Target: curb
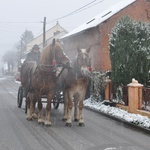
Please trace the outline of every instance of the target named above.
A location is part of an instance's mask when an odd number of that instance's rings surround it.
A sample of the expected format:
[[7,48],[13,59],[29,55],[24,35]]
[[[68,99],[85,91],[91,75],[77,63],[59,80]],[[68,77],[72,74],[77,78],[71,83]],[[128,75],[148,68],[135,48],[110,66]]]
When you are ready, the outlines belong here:
[[139,131],[141,131],[147,134],[150,134],[150,129],[142,127],[132,123],[128,122],[125,120],[118,118],[115,117],[107,114],[99,111],[86,106],[83,107],[86,109],[92,111],[99,114],[107,117],[111,119],[119,122],[124,124],[125,125],[126,125],[135,129]]

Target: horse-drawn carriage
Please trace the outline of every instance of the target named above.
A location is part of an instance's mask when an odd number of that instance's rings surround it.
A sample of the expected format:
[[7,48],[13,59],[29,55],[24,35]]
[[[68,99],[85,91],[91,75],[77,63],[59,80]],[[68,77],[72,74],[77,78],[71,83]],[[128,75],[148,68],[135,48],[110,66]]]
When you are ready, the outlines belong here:
[[[18,108],[21,108],[22,106],[23,98],[25,101],[25,113],[27,113],[27,105],[26,101],[27,95],[26,91],[22,85],[20,85],[18,89],[17,100],[17,104]],[[57,89],[55,92],[54,96],[52,100],[53,107],[56,109],[58,109],[60,103],[63,103],[63,94],[62,89]],[[47,101],[43,99],[46,99],[46,95],[44,95],[42,96],[43,102],[42,100],[43,103]],[[36,102],[37,102],[36,98],[35,101]]]
[[[54,39],[52,43],[44,48],[39,59],[38,63],[30,61],[25,63],[22,67],[21,76],[21,85],[18,90],[18,97],[17,99],[18,107],[21,107],[23,98],[26,97],[26,109],[27,115],[26,120],[32,120],[36,116],[35,111],[35,103],[38,102],[38,123],[43,123],[47,126],[51,125],[50,117],[51,105],[53,102],[54,108],[58,108],[60,103],[64,103],[64,114],[62,119],[66,121],[66,125],[71,126],[71,115],[73,104],[72,104],[74,100],[75,111],[74,116],[76,121],[79,121],[79,125],[84,125],[83,114],[83,100],[84,100],[88,83],[88,79],[85,76],[89,74],[90,60],[89,54],[90,48],[88,50],[84,49],[78,49],[78,53],[72,66],[70,68],[70,61],[63,51],[61,44]],[[45,121],[43,118],[42,107],[43,109],[42,102],[42,98],[46,97],[46,108]],[[78,107],[79,109],[79,116],[78,113]]]

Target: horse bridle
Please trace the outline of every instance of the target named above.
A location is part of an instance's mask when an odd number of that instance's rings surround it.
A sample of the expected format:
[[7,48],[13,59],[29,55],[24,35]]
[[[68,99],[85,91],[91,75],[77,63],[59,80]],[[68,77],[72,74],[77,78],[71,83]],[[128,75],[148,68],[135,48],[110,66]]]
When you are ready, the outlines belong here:
[[[41,71],[47,73],[45,74],[50,75],[54,74],[56,69],[55,68],[57,63],[56,62],[55,54],[55,50],[53,50],[53,46],[51,44],[50,51],[50,59],[52,60],[51,65],[39,65],[38,63],[37,69]],[[53,57],[54,55],[54,59]]]
[[53,46],[54,45],[51,45],[50,50],[50,55],[52,62],[50,63],[54,66],[58,65],[56,64],[62,64],[60,63],[61,61],[61,56],[57,54],[57,58],[56,55],[56,51]]
[[84,62],[81,64],[79,64],[78,60],[81,59],[77,57],[77,62],[78,68],[76,68],[81,70],[82,65],[83,66],[87,66],[88,68],[91,67],[91,60],[92,59],[88,58],[88,64],[84,64],[86,63]]

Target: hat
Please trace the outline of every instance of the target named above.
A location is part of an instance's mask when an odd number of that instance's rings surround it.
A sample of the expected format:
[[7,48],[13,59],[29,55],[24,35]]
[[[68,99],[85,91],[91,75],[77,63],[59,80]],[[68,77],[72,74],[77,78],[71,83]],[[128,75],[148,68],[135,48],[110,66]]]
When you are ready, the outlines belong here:
[[34,49],[40,49],[40,47],[36,44],[31,48]]

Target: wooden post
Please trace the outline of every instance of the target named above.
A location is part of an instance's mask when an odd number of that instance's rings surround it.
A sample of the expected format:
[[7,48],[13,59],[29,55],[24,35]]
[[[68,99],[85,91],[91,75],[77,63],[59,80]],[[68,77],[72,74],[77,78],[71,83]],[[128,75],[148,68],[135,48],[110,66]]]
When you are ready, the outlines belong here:
[[46,43],[45,38],[46,40],[46,17],[44,17],[43,28],[43,47],[45,47]]
[[137,113],[137,110],[140,109],[142,102],[142,90],[138,90],[140,89],[144,86],[143,85],[139,83],[138,82],[138,81],[133,78],[132,81],[132,83],[128,84],[128,88],[129,102],[129,112],[132,113]]
[[110,89],[111,83],[110,85],[111,81],[109,78],[110,77],[106,77],[105,83],[106,81],[105,94],[105,100],[110,100],[111,96],[111,90],[110,92],[111,87]]

